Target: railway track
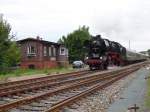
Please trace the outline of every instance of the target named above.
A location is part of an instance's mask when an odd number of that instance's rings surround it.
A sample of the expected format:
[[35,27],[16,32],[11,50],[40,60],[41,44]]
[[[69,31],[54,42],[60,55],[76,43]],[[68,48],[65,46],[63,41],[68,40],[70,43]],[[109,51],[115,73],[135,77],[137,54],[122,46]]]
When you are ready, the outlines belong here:
[[[66,76],[65,78],[61,76],[57,76],[55,77],[51,76],[51,79],[55,78],[53,79],[55,80],[50,80],[50,82],[43,83],[40,84],[39,81],[32,83],[32,86],[34,85],[34,87],[25,87],[25,88],[21,86],[23,90],[18,90],[18,85],[16,84],[15,84],[17,89],[12,93],[7,91],[12,87],[14,87],[14,85],[10,86],[8,83],[5,91],[4,86],[4,85],[0,88],[3,92],[0,93],[0,111],[2,112],[6,111],[15,112],[42,112],[40,111],[47,112],[53,112],[57,111],[67,105],[82,97],[83,96],[85,96],[98,89],[104,88],[105,87],[117,80],[129,74],[130,73],[135,71],[140,68],[141,64],[135,64],[137,65],[126,67],[124,67],[126,68],[115,71],[110,71],[105,73],[99,74],[101,73],[91,73],[87,72],[77,73],[79,75],[74,75],[74,74]],[[19,81],[19,85],[21,84],[22,86],[24,83],[22,84]],[[60,82],[59,78],[60,79],[62,80]],[[30,83],[26,83],[25,84],[29,84]],[[85,74],[87,75],[82,75]],[[71,77],[74,76],[76,77]]]
[[21,84],[19,85],[27,84],[31,82],[41,81],[47,79],[54,79],[52,80],[58,79],[56,80],[60,79],[60,80],[64,78],[66,78],[72,76],[76,76],[80,75],[84,74],[83,75],[89,72],[90,74],[90,71],[86,70],[82,71],[80,71],[67,73],[55,75],[50,75],[37,78],[25,79],[25,80],[11,81],[13,82],[0,83],[0,88],[10,87],[14,85],[18,85]]
[[0,96],[6,96],[14,94],[23,92],[33,90],[40,89],[46,87],[58,85],[66,82],[72,81],[72,79],[76,79],[76,81],[78,76],[78,78],[84,76],[85,74],[89,74],[93,72],[89,71],[82,71],[80,72],[76,72],[64,74],[59,75],[45,76],[47,77],[36,78],[27,80],[23,80],[14,82],[9,82],[5,84],[7,85],[3,84],[4,85],[0,86]]

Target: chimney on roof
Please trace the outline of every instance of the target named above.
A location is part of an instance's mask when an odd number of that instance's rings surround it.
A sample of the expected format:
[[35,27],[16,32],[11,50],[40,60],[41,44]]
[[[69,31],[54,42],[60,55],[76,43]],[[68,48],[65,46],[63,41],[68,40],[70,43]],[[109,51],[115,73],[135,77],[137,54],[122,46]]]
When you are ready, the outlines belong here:
[[38,36],[35,38],[38,40],[40,40],[40,37]]

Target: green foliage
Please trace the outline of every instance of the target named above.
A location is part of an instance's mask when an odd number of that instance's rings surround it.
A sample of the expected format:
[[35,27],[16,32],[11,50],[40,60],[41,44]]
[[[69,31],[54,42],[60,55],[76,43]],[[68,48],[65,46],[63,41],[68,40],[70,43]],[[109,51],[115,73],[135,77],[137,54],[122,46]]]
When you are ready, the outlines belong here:
[[45,69],[21,69],[19,68],[15,70],[8,73],[3,74],[5,73],[0,73],[0,81],[3,80],[8,79],[10,77],[27,76],[32,75],[38,75],[45,74],[50,75],[58,73],[63,73],[72,72],[76,70],[74,69],[70,66],[71,67],[59,67],[53,68],[47,69],[49,68]]
[[14,42],[12,42],[9,49],[7,51],[7,55],[5,57],[5,61],[6,59],[9,67],[12,66],[16,66],[16,63],[17,65],[20,60],[20,49],[18,48],[16,43]]
[[78,27],[80,28],[76,30],[66,36],[67,37],[63,36],[60,40],[59,38],[58,42],[63,44],[68,48],[69,52],[69,61],[71,62],[75,60],[84,60],[85,55],[84,42],[85,40],[89,40],[90,38],[89,27],[84,26],[82,27]]
[[20,58],[19,48],[17,47],[16,43],[11,40],[15,37],[11,36],[10,35],[11,28],[10,25],[4,20],[3,19],[1,16],[0,21],[0,72],[5,72],[8,68],[13,66],[17,64]]

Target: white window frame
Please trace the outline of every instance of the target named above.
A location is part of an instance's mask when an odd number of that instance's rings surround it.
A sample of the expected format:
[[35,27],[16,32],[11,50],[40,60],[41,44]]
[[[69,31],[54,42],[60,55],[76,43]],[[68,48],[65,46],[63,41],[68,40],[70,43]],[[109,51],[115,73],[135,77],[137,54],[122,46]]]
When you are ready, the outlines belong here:
[[53,47],[53,56],[56,57],[56,49],[57,48]]
[[45,50],[43,50],[44,56],[47,56],[47,47],[45,45],[43,49]]
[[52,56],[52,51],[50,46],[49,49],[49,56]]
[[[60,47],[60,55],[66,55],[66,49],[64,47]],[[62,54],[62,50],[63,48],[64,52]]]
[[[32,56],[36,56],[36,51],[35,46],[33,46],[29,45],[27,48],[27,55],[30,56],[31,55]],[[34,48],[34,52],[32,51],[32,47]]]
[[27,49],[27,54],[30,54],[30,46],[28,46]]

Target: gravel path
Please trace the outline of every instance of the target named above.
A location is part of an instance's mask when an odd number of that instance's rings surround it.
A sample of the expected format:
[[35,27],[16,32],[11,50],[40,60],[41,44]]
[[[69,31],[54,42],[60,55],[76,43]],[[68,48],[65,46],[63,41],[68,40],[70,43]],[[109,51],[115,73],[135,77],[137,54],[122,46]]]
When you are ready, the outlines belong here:
[[[115,108],[120,106],[117,104],[114,106],[111,107],[114,109],[111,109],[109,108],[110,104],[115,104],[114,101],[116,101],[120,99],[124,99],[121,95],[123,94],[125,89],[129,87],[130,87],[130,86],[134,80],[138,79],[138,75],[139,77],[144,70],[146,74],[147,69],[143,68],[139,70],[131,75],[128,76],[123,79],[120,80],[116,82],[112,85],[104,89],[97,92],[86,98],[84,98],[79,102],[74,103],[72,106],[67,107],[62,111],[65,112],[128,112],[126,111],[116,111],[117,109]],[[127,109],[126,106],[125,108]]]
[[146,69],[141,69],[140,71],[136,73],[136,79],[135,79],[131,82],[130,86],[126,88],[123,92],[123,94],[121,94],[120,99],[116,99],[118,100],[114,102],[110,107],[107,112],[135,112],[130,110],[128,110],[128,108],[133,107],[135,103],[139,108],[137,112],[150,112],[145,109],[145,104],[144,104],[147,86],[147,84],[145,78],[146,77],[149,75],[150,71]]

